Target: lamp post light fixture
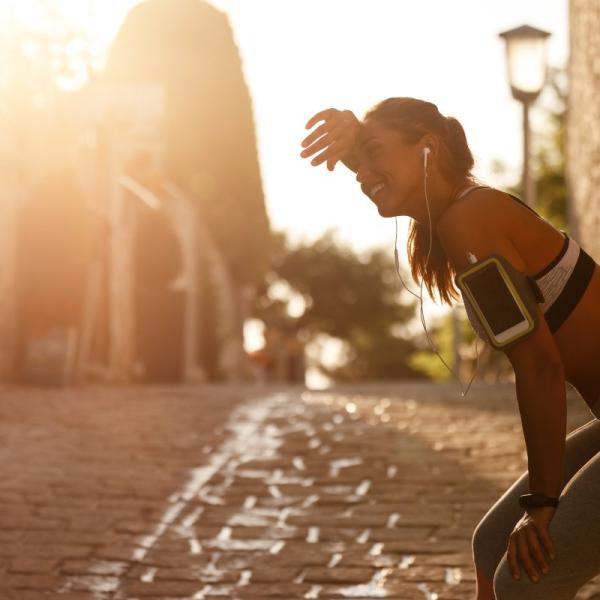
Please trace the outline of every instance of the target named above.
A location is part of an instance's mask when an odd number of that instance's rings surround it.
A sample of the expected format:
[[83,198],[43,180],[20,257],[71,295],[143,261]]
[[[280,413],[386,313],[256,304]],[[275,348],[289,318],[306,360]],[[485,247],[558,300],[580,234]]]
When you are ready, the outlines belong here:
[[513,97],[523,103],[523,149],[522,193],[524,201],[531,207],[535,209],[535,186],[530,173],[530,139],[529,110],[532,103],[537,99],[545,84],[547,67],[546,60],[546,40],[552,34],[527,25],[524,25],[498,34],[506,43],[506,53],[508,78]]

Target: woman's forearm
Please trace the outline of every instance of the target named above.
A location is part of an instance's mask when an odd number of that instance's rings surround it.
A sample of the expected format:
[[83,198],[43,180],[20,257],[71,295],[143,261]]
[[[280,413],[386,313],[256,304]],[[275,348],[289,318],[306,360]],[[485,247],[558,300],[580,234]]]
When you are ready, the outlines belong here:
[[562,489],[563,481],[566,432],[566,391],[564,374],[559,371],[547,371],[542,374],[522,376],[516,375],[516,390],[528,457],[529,485],[531,493],[540,493],[553,497],[558,497]]
[[352,171],[356,173],[358,170],[358,166],[359,161],[355,150],[345,156],[341,161],[344,165]]

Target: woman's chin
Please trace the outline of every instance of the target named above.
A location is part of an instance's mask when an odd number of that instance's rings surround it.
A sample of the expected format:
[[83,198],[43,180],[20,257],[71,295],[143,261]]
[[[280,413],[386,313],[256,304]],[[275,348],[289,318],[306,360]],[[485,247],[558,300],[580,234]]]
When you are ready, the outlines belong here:
[[377,204],[377,208],[380,215],[380,216],[385,217],[397,216],[398,212],[388,205],[384,204],[386,203],[380,203],[382,204]]

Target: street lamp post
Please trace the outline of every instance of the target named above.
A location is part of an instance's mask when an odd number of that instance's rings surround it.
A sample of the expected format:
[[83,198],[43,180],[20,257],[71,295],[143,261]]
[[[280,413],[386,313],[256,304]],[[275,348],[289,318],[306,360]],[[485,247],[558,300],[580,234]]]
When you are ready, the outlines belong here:
[[513,97],[523,103],[523,150],[522,195],[525,202],[534,209],[536,204],[535,187],[530,171],[530,139],[529,110],[532,103],[536,100],[544,86],[546,78],[546,39],[552,34],[526,25],[498,34],[506,41],[506,52],[508,77]]

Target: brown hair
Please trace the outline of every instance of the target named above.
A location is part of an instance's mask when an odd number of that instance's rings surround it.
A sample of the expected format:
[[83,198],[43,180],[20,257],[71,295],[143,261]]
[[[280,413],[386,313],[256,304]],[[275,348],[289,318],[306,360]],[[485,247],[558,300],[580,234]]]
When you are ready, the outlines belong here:
[[[443,176],[451,182],[467,179],[475,183],[480,183],[471,172],[474,165],[474,160],[468,145],[463,127],[456,118],[443,116],[435,104],[410,97],[387,98],[373,107],[364,115],[364,120],[375,119],[385,127],[400,131],[405,142],[409,144],[415,144],[427,133],[434,133],[440,139],[439,167]],[[458,293],[453,282],[454,269],[450,263],[435,231],[432,231],[433,237],[428,264],[427,255],[429,248],[429,225],[412,220],[410,225],[407,246],[407,251],[413,280],[418,284],[418,277],[422,278],[430,296],[435,286],[441,300],[451,306],[452,298],[458,299]]]

